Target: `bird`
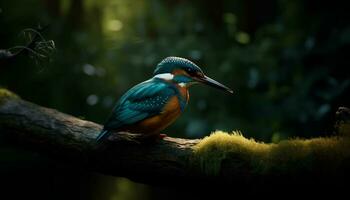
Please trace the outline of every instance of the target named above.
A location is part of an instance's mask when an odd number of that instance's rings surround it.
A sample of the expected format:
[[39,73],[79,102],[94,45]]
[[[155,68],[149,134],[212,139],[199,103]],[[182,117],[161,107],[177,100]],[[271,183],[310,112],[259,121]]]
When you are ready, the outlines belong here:
[[163,138],[167,135],[159,133],[175,121],[185,109],[189,100],[189,87],[197,83],[205,84],[232,94],[233,90],[222,84],[212,79],[205,75],[201,68],[191,61],[184,58],[171,56],[164,59],[157,65],[152,78],[136,85],[126,92],[117,102],[112,111],[101,132],[96,139],[100,141],[108,138],[111,133],[116,132],[127,132],[140,134],[147,137],[155,137]]

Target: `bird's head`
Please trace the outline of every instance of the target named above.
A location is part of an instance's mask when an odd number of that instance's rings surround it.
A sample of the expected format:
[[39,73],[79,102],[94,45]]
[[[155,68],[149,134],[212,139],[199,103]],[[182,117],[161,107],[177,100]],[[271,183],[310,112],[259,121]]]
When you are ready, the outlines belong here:
[[175,83],[182,87],[187,87],[193,84],[198,83],[203,83],[210,86],[226,91],[230,93],[234,93],[231,89],[216,81],[206,76],[203,72],[197,65],[190,61],[186,59],[178,57],[167,57],[158,64],[156,70],[155,68],[154,74],[155,78],[158,78],[174,82]]

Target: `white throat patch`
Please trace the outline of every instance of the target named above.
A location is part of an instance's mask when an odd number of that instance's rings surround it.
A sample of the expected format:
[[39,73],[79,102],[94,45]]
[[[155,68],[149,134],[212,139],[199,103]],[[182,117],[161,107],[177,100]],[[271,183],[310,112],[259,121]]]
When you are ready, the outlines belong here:
[[186,87],[186,83],[181,82],[182,83],[177,84],[181,87]]
[[155,78],[159,78],[165,80],[172,80],[174,76],[173,74],[169,73],[165,73],[161,74],[158,74],[153,77]]

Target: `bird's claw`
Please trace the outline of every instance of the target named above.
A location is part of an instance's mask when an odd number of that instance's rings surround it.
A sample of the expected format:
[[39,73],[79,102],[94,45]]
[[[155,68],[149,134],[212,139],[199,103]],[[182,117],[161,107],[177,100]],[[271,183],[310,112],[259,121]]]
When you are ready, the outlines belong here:
[[161,139],[162,139],[168,136],[165,134],[159,134],[158,138]]

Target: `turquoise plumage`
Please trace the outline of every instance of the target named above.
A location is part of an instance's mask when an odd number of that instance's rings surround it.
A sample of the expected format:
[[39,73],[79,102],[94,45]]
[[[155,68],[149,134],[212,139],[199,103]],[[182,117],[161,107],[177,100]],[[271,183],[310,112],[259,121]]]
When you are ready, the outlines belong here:
[[172,123],[184,110],[187,104],[189,96],[188,91],[188,87],[195,83],[203,83],[232,93],[232,90],[210,78],[204,75],[203,71],[195,64],[187,59],[176,57],[168,57],[159,63],[154,73],[154,77],[133,87],[123,95],[117,103],[112,112],[97,140],[101,140],[109,136],[112,131],[126,131],[139,133],[149,135],[159,134],[159,132]]
[[110,132],[105,130],[116,130],[123,126],[133,124],[156,115],[160,113],[167,102],[172,96],[176,95],[180,102],[182,112],[186,105],[186,101],[180,94],[178,89],[170,83],[167,82],[159,78],[152,78],[133,87],[128,92],[124,94],[116,105],[108,121],[105,123],[104,128],[98,139],[99,140],[107,136]]

